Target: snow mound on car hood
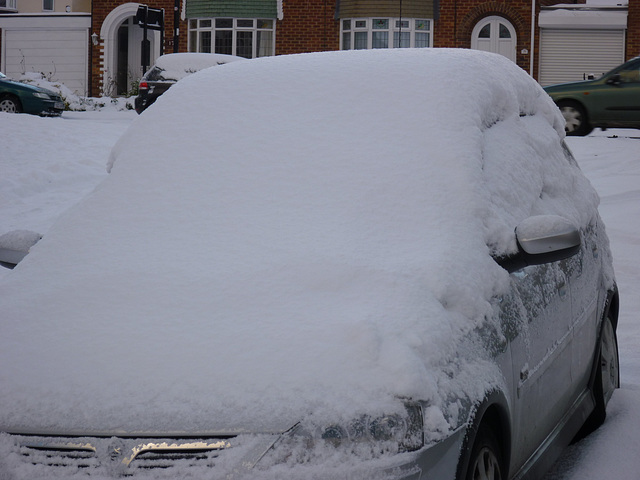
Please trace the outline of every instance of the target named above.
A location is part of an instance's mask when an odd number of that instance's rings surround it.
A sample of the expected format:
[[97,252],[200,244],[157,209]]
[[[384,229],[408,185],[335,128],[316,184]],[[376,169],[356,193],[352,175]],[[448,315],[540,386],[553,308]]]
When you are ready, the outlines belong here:
[[[113,150],[109,177],[84,201],[65,215],[1,286],[0,307],[3,316],[0,356],[4,368],[0,372],[0,424],[56,428],[132,430],[213,430],[224,425],[260,425],[260,419],[297,419],[310,413],[340,416],[390,409],[398,396],[430,400],[436,405],[455,388],[482,389],[496,380],[463,359],[459,341],[493,314],[490,299],[505,287],[508,277],[489,254],[514,250],[513,227],[547,203],[581,223],[580,212],[565,209],[566,196],[577,191],[588,204],[598,200],[577,169],[556,155],[562,133],[562,118],[540,87],[515,65],[497,55],[455,50],[399,50],[298,55],[239,62],[191,75],[161,98],[153,111],[138,118]],[[535,138],[549,146],[551,174],[574,180],[564,186],[545,176],[533,142],[522,147],[516,159],[500,150],[518,138]],[[456,368],[442,366],[455,359]]]

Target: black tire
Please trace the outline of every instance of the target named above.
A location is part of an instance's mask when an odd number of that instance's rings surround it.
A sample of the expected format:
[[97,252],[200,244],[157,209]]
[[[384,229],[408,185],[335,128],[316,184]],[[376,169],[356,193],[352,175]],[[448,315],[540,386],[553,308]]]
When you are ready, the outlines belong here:
[[22,113],[22,107],[20,101],[15,97],[11,95],[7,95],[0,97],[0,112],[11,113]]
[[476,436],[469,459],[465,480],[502,480],[503,476],[503,460],[499,442],[493,430],[485,424],[482,424]]
[[578,102],[570,101],[562,101],[558,103],[558,105],[565,119],[565,131],[568,136],[584,136],[589,134],[593,129],[589,122],[588,116],[585,107]]
[[605,422],[606,414],[606,407],[613,393],[619,386],[619,361],[617,339],[611,318],[607,316],[603,323],[600,342],[600,350],[598,364],[596,368],[593,390],[596,404],[594,410],[587,419],[579,433],[577,438],[582,438],[594,431]]

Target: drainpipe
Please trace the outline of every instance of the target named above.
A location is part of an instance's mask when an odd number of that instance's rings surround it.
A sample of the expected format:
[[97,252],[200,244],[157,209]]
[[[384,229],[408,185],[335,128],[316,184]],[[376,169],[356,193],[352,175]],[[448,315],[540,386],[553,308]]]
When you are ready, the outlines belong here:
[[531,7],[531,34],[530,57],[530,75],[533,79],[534,75],[534,64],[535,42],[535,35],[536,5],[536,1],[532,0]]

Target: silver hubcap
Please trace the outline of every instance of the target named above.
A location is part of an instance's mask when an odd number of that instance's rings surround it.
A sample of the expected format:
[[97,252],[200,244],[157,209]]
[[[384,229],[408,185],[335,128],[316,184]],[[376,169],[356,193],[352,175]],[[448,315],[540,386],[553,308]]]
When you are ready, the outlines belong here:
[[566,123],[565,126],[565,131],[568,133],[573,132],[580,128],[582,121],[582,116],[580,112],[576,109],[570,106],[562,107],[561,111],[564,117]]
[[493,451],[489,448],[485,447],[479,453],[478,457],[474,466],[473,475],[473,480],[501,480],[500,469],[497,458]]
[[605,403],[608,403],[614,391],[618,386],[619,369],[618,358],[618,354],[613,327],[610,320],[607,318],[603,331],[601,343],[601,362],[602,384]]
[[14,102],[10,100],[4,100],[0,101],[0,111],[2,112],[11,113],[15,113],[16,111],[16,107]]

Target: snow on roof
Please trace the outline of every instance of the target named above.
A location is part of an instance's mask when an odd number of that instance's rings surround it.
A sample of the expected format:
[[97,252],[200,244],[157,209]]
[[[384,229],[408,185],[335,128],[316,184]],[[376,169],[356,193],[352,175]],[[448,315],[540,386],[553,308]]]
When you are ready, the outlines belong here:
[[[163,55],[157,58],[154,65],[157,69],[162,70],[162,79],[169,80],[169,79],[177,81],[189,75],[206,68],[233,62],[240,60],[244,60],[244,58],[235,56],[220,54],[200,53],[175,53]],[[150,73],[154,71],[152,67]]]
[[[159,99],[153,111],[136,119],[111,152],[110,175],[90,196],[63,216],[1,286],[0,309],[5,319],[1,333],[0,362],[13,368],[0,370],[0,424],[29,425],[40,428],[181,429],[199,430],[244,425],[254,429],[268,420],[294,421],[314,411],[344,416],[368,409],[383,411],[400,395],[439,402],[453,381],[437,367],[459,355],[460,340],[492,314],[491,299],[504,289],[509,276],[489,256],[515,250],[513,230],[520,221],[536,213],[563,214],[576,224],[588,222],[567,198],[578,193],[586,205],[598,202],[588,182],[558,151],[563,132],[562,117],[542,89],[521,69],[499,55],[457,50],[408,50],[341,52],[263,58],[202,71],[183,80]],[[458,358],[455,382],[492,383]]]

